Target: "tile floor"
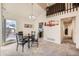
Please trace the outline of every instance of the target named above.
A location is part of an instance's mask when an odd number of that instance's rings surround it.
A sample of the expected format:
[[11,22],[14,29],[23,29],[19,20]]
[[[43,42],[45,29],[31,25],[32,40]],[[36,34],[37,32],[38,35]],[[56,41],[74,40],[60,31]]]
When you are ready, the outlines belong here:
[[16,43],[11,44],[6,46],[2,46],[1,49],[1,56],[79,56],[79,50],[75,48],[75,45],[69,43],[65,43],[61,44],[60,45],[55,43],[44,40],[40,40],[39,43],[39,47],[37,48],[38,47],[34,45],[34,46],[29,49],[27,48],[27,44],[25,45],[24,52],[21,51],[21,46],[19,46],[19,50],[17,52],[16,49]]

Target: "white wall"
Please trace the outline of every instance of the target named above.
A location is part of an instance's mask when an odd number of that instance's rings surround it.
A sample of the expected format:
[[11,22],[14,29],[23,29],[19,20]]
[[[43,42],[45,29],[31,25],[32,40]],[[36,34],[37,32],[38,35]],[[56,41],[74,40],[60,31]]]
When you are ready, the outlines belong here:
[[1,15],[1,2],[0,5],[0,42],[2,38],[2,26]]
[[79,12],[76,18],[76,23],[75,32],[74,36],[75,35],[74,39],[76,40],[76,47],[79,48]]
[[58,21],[59,25],[54,26],[50,27],[44,26],[45,38],[46,40],[60,44],[60,23],[60,19],[55,17],[51,17],[47,18],[47,21],[51,20],[55,20],[59,21],[59,23]]

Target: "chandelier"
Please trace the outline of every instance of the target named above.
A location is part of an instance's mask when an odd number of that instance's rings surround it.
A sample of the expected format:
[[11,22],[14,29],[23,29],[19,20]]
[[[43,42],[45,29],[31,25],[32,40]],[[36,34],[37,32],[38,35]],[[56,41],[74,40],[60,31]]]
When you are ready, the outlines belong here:
[[31,7],[32,5],[31,9],[32,7],[31,12],[31,16],[30,14],[29,19],[33,20],[36,19],[36,18],[33,13],[34,12],[33,7],[34,4],[32,2]]

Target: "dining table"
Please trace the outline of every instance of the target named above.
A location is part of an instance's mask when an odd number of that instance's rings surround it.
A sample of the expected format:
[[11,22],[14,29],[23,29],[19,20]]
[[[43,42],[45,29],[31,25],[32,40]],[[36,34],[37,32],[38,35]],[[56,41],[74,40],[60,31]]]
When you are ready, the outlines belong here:
[[26,42],[27,40],[28,46],[29,49],[31,45],[30,46],[31,42],[31,39],[32,41],[31,36],[32,35],[26,35],[28,36],[23,36],[23,37],[25,40]]

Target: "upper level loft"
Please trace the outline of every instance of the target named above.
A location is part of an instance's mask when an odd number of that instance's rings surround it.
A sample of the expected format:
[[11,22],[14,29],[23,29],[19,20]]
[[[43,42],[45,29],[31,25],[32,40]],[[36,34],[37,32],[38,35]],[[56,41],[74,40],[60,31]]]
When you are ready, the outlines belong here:
[[78,11],[79,3],[58,3],[51,5],[46,8],[46,16],[50,16],[51,15],[55,16],[60,15],[62,14],[71,12]]

